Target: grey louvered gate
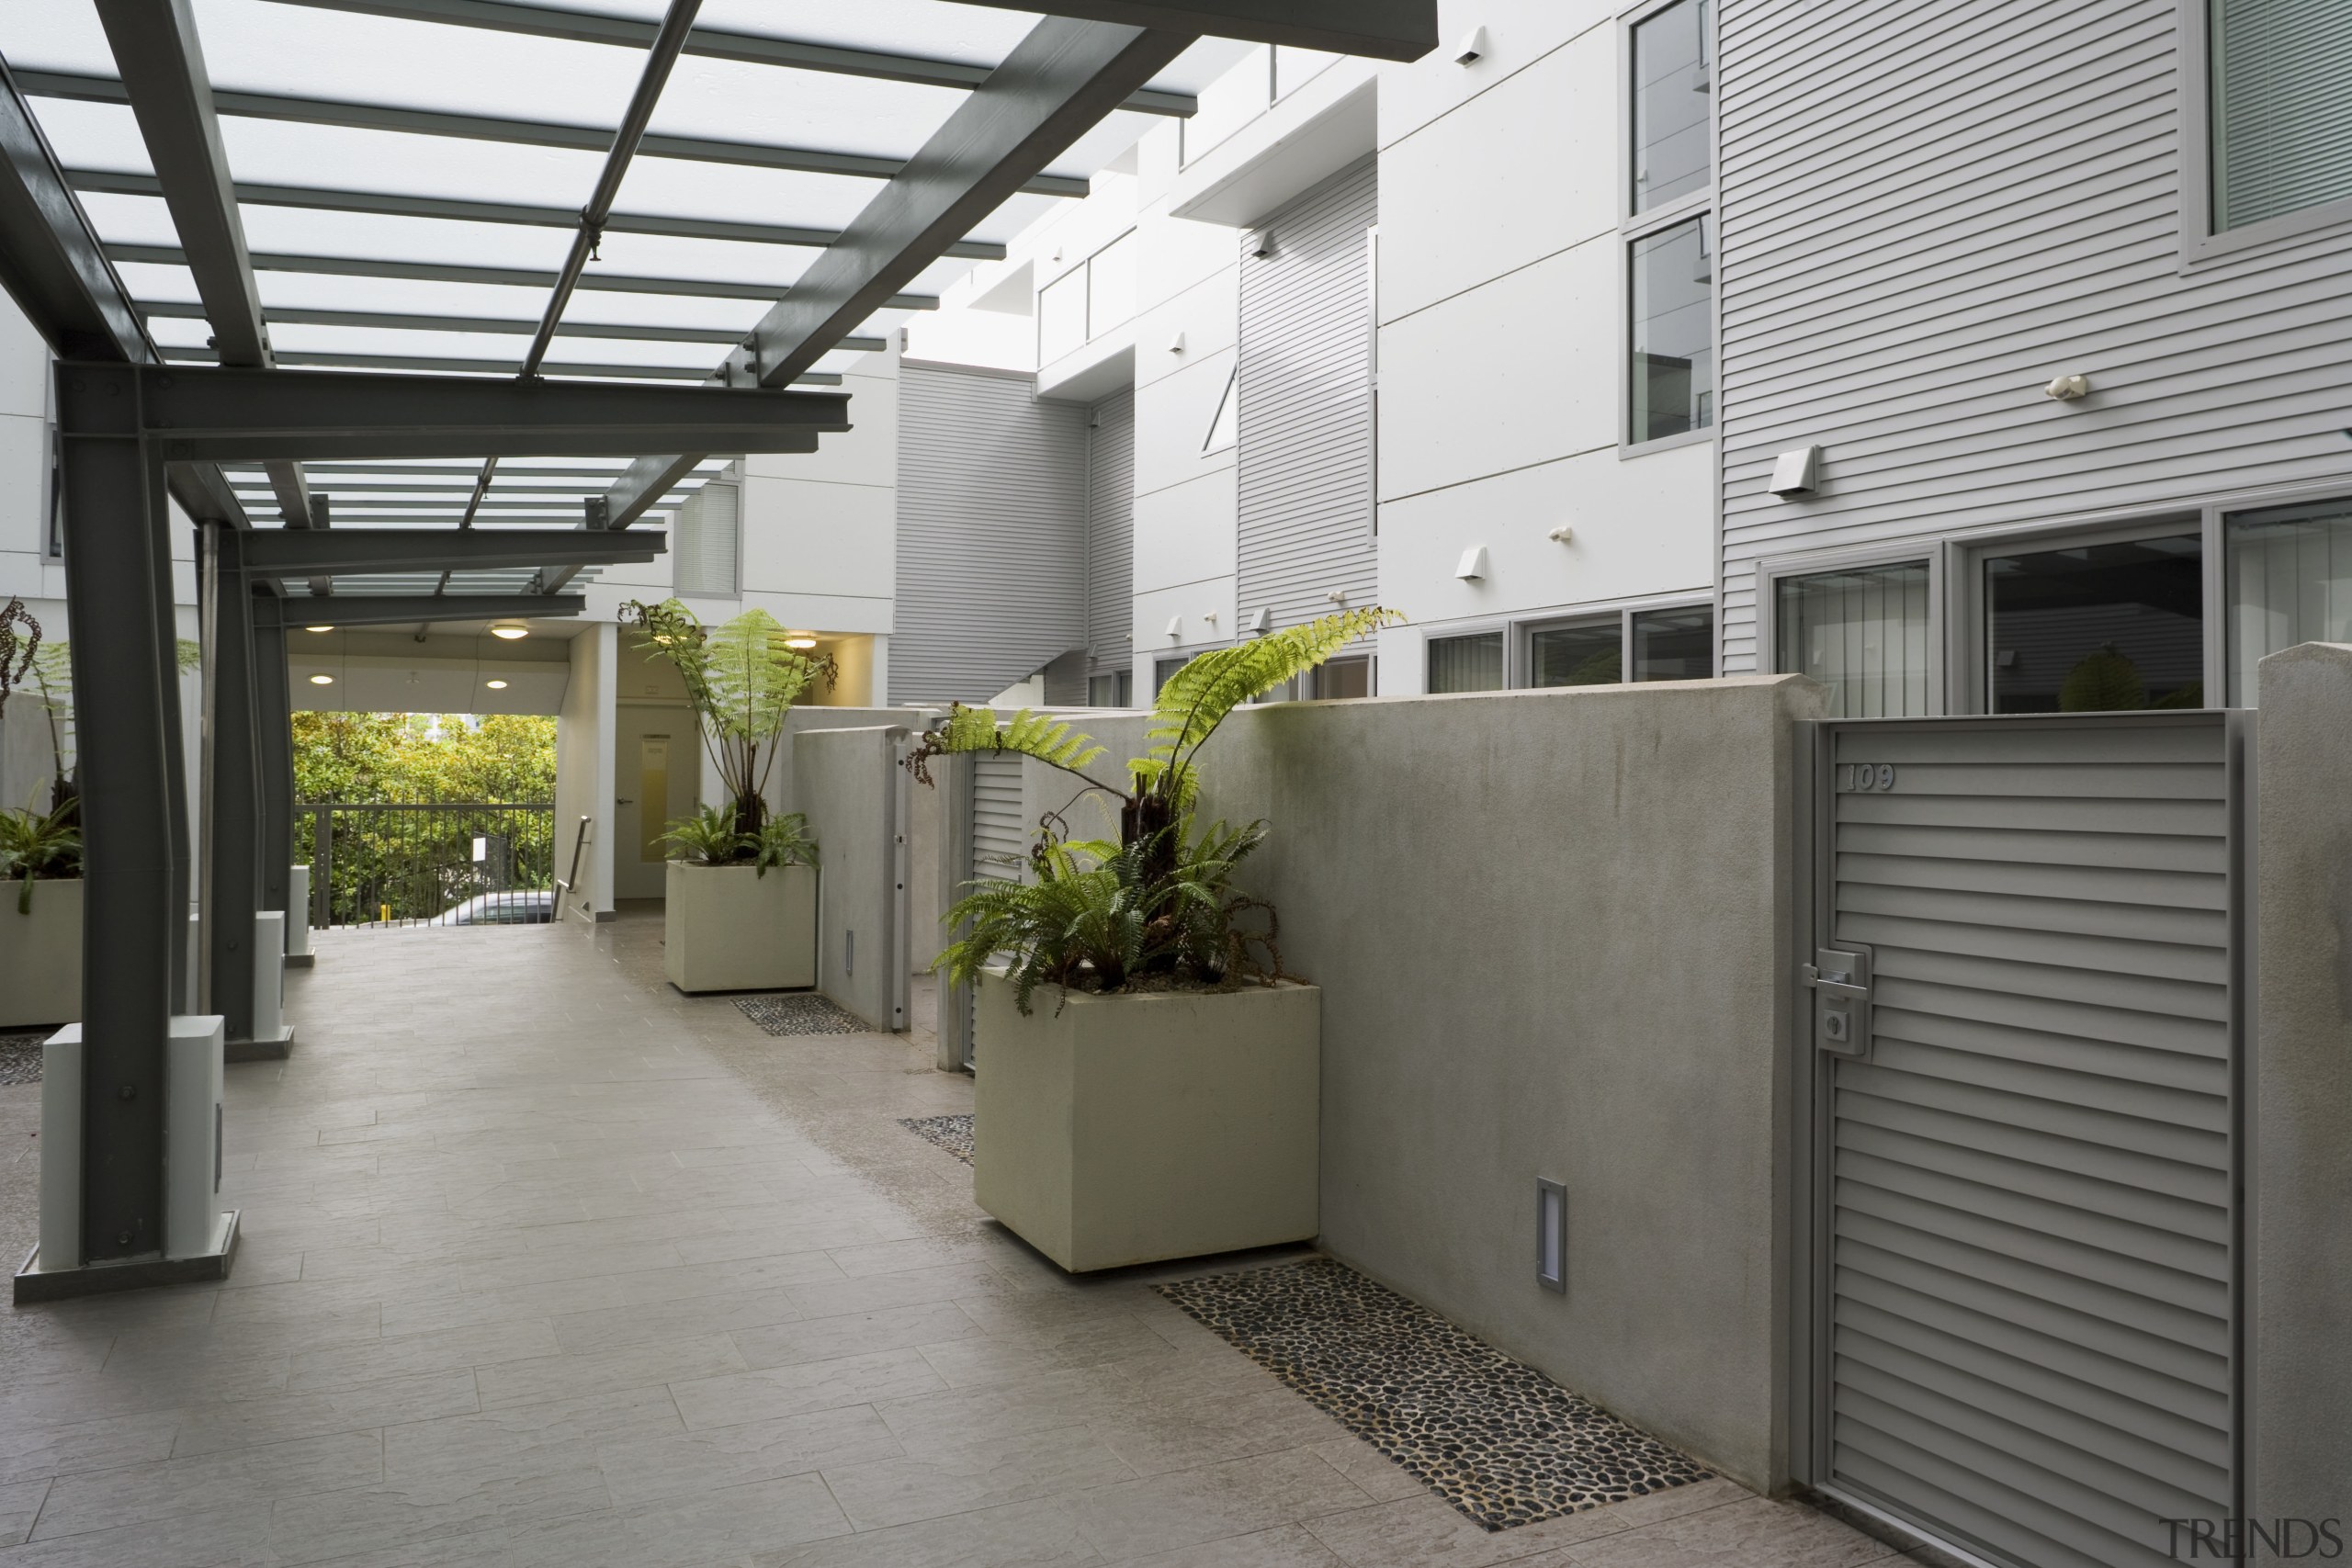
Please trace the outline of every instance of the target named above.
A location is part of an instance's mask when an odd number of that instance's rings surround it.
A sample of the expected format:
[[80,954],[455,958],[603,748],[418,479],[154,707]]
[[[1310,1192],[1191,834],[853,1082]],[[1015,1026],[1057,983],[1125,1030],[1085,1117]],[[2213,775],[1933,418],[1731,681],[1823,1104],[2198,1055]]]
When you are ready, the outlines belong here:
[[[1022,860],[1028,849],[1024,800],[1023,761],[1015,753],[977,752],[970,758],[970,860],[967,869],[967,880],[992,879],[1021,881],[1024,874]],[[967,990],[965,997],[964,1066],[975,1066],[978,1055],[976,998]]]
[[1812,1028],[1812,1478],[1818,1486],[1994,1562],[2027,1568],[2153,1568],[2172,1562],[2166,1519],[2218,1519],[2241,1513],[2241,1019],[2245,1016],[2243,714],[2200,713],[1827,723],[1816,752],[1815,911],[1804,942]]

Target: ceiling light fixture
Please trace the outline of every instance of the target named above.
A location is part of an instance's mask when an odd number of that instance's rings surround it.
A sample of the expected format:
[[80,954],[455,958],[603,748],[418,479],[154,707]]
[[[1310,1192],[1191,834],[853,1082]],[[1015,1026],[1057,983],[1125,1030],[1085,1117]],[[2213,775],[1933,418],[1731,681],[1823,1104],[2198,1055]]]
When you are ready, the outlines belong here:
[[508,683],[505,680],[494,679],[484,682],[489,690],[503,690],[507,688]]
[[315,685],[326,685],[334,683],[334,677],[329,674],[314,674],[309,678],[311,682]]
[[311,633],[325,633],[334,629],[330,626],[308,626],[303,629]]
[[522,638],[528,635],[528,627],[520,623],[503,622],[492,625],[489,629],[492,635],[501,638],[510,640]]
[[796,649],[808,649],[817,647],[817,640],[814,637],[800,636],[797,637],[786,637],[786,647]]

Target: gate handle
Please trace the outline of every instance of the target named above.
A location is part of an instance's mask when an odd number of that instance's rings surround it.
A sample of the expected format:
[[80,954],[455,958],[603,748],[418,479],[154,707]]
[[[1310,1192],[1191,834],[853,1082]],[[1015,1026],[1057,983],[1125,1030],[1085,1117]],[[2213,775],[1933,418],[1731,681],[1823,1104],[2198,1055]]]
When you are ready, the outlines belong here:
[[[1839,997],[1853,999],[1866,999],[1871,995],[1869,987],[1836,978],[1824,978],[1816,965],[1808,964],[1801,966],[1802,982],[1807,987]],[[1845,971],[1831,971],[1832,975],[1843,975]]]

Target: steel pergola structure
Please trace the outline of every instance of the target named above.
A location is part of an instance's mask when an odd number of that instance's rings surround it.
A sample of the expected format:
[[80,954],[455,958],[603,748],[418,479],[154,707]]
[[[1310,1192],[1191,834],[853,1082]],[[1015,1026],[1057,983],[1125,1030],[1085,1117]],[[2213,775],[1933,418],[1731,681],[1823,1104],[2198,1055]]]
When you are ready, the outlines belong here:
[[[672,0],[659,21],[502,0],[273,0],[288,7],[424,25],[639,51],[635,91],[615,127],[214,89],[192,0],[93,0],[116,74],[0,68],[0,281],[53,349],[86,869],[79,1256],[41,1259],[44,1295],[225,1274],[233,1234],[219,1257],[164,1262],[165,1043],[175,1012],[219,1013],[234,1041],[253,1029],[254,911],[284,909],[291,817],[287,628],[579,614],[585,600],[559,591],[583,568],[657,558],[664,540],[629,524],[682,493],[708,454],[807,452],[850,420],[825,355],[875,346],[875,313],[925,306],[924,274],[943,258],[1001,255],[1002,244],[974,233],[1015,197],[1084,193],[1054,162],[1112,113],[1188,114],[1190,95],[1159,80],[1203,36],[1412,60],[1435,44],[1434,0],[1049,0],[1013,47],[989,62],[700,28],[697,0]],[[580,209],[235,179],[220,122],[225,115],[594,152],[603,160],[593,196]],[[905,157],[654,130],[664,84],[682,57],[958,92],[962,98]],[[270,207],[572,231],[560,267],[251,250],[246,212]],[[688,160],[873,184],[847,223],[774,223],[623,209],[624,182],[638,157]],[[264,308],[263,274],[543,290],[539,319],[417,310]],[[196,525],[206,666],[202,822],[190,824],[177,701],[171,532],[174,509]],[[606,236],[629,233],[813,252],[784,286],[594,267]],[[31,107],[34,98],[128,107],[151,171],[66,167]],[[279,351],[272,324],[509,335],[528,344],[510,360],[478,355]],[[748,331],[569,318],[577,296],[765,304]],[[562,339],[727,345],[716,367],[551,360]],[[175,243],[103,237],[82,195],[162,199]],[[184,266],[197,300],[140,299],[119,266]],[[551,495],[585,500],[571,527],[474,525]],[[311,480],[331,474],[362,491],[380,473],[406,479],[390,499],[331,508]],[[158,344],[149,322],[202,320],[206,345]],[[199,857],[203,944],[191,964],[183,930]],[[414,592],[335,593],[337,577],[414,581]]]

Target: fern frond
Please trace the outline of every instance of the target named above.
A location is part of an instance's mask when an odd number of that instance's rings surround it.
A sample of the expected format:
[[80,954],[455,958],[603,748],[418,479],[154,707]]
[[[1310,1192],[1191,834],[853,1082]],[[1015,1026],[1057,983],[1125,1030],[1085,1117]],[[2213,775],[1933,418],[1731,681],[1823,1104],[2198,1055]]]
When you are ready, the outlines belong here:
[[967,707],[958,702],[941,723],[926,732],[906,764],[917,779],[930,783],[926,762],[933,756],[1006,751],[1033,758],[1076,775],[1097,788],[1111,789],[1084,772],[1107,749],[1065,722],[1024,707],[1001,724],[992,707]]
[[1236,707],[1321,664],[1351,642],[1402,617],[1398,613],[1375,605],[1343,611],[1227,649],[1212,650],[1194,657],[1161,685],[1148,734],[1148,752],[1134,765],[1139,780],[1189,806],[1193,787],[1187,761]]

